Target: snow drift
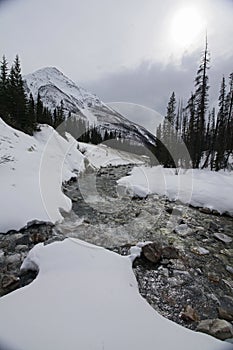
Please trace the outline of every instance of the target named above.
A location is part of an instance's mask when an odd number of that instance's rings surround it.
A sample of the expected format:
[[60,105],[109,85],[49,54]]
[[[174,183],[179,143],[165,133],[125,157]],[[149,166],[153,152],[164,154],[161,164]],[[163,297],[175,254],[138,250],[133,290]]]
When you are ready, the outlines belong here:
[[22,266],[23,269],[39,268],[39,275],[33,283],[25,287],[5,296],[0,299],[0,344],[15,350],[38,350],[51,349],[62,350],[66,349],[73,350],[120,350],[162,349],[167,350],[175,349],[184,350],[230,350],[231,344],[225,343],[207,335],[191,331],[176,324],[160,316],[139,294],[135,277],[133,273],[129,257],[124,257],[117,254],[75,239],[67,239],[62,242],[58,242],[45,246],[39,244],[32,249]]
[[0,222],[0,232],[6,232],[12,229],[18,230],[23,227],[32,220],[47,221],[54,223],[62,219],[60,209],[67,211],[71,209],[71,202],[69,198],[64,195],[61,189],[62,181],[66,181],[75,175],[72,170],[84,171],[84,157],[77,149],[77,142],[67,133],[66,139],[60,136],[53,128],[46,125],[41,125],[41,131],[32,136],[23,133],[10,127],[0,119],[0,163],[1,178],[0,185],[1,201]]

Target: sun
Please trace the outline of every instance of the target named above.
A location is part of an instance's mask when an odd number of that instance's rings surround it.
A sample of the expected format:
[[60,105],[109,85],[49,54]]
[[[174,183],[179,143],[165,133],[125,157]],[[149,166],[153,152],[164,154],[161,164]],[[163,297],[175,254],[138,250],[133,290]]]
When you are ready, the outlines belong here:
[[190,7],[186,7],[179,10],[175,13],[171,23],[171,28],[172,38],[175,44],[184,47],[190,46],[195,40],[204,28],[205,26],[204,20],[200,12],[196,8]]

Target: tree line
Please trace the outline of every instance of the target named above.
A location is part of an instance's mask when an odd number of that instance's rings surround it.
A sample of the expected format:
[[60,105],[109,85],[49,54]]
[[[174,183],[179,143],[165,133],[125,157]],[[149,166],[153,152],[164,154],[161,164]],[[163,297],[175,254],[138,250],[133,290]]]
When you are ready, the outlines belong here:
[[224,76],[223,76],[219,92],[218,105],[218,109],[209,110],[209,82],[208,71],[210,67],[210,57],[207,40],[206,45],[197,72],[195,80],[194,91],[184,106],[182,100],[177,102],[175,92],[172,93],[167,106],[167,111],[163,123],[158,126],[156,135],[158,140],[157,145],[157,156],[160,162],[166,167],[175,167],[179,166],[189,168],[203,168],[208,167],[212,170],[216,170],[225,169],[230,167],[229,161],[233,151],[233,73],[230,74],[228,85]]
[[65,120],[65,115],[62,101],[52,112],[44,106],[39,93],[35,102],[32,94],[27,96],[21,72],[21,67],[19,57],[17,54],[16,57],[10,69],[8,67],[8,63],[5,56],[3,56],[0,67],[0,116],[6,123],[15,128],[31,135],[32,135],[34,131],[38,129],[38,124],[48,124],[56,128],[59,125]]

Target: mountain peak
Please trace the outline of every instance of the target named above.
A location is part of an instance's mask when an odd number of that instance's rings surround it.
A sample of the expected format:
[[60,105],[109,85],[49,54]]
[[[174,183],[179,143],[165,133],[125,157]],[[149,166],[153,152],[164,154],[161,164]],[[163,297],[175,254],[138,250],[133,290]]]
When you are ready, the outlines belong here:
[[66,114],[71,113],[87,120],[88,124],[98,126],[103,130],[108,130],[120,133],[123,133],[134,140],[141,140],[155,144],[155,137],[146,130],[123,117],[123,116],[107,106],[97,97],[76,84],[55,67],[44,67],[31,74],[24,77],[26,86],[28,93],[32,93],[35,101],[39,92],[43,105],[47,107],[52,111],[63,101],[63,107]]

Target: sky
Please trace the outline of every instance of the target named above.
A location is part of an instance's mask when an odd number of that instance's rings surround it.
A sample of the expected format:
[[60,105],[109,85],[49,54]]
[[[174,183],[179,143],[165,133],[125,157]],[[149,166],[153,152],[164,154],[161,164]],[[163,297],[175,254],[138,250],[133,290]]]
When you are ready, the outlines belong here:
[[193,83],[205,42],[206,30],[211,55],[210,84],[210,102],[215,103],[223,73],[227,78],[233,70],[233,48],[232,44],[233,32],[233,0],[97,0],[0,0],[0,57],[5,54],[10,64],[17,53],[20,57],[23,73],[27,74],[46,66],[55,66],[74,81],[98,96],[105,102],[126,102],[139,104],[154,109],[162,114],[166,113],[166,107],[170,94],[175,91],[177,98],[188,98],[193,88]]

